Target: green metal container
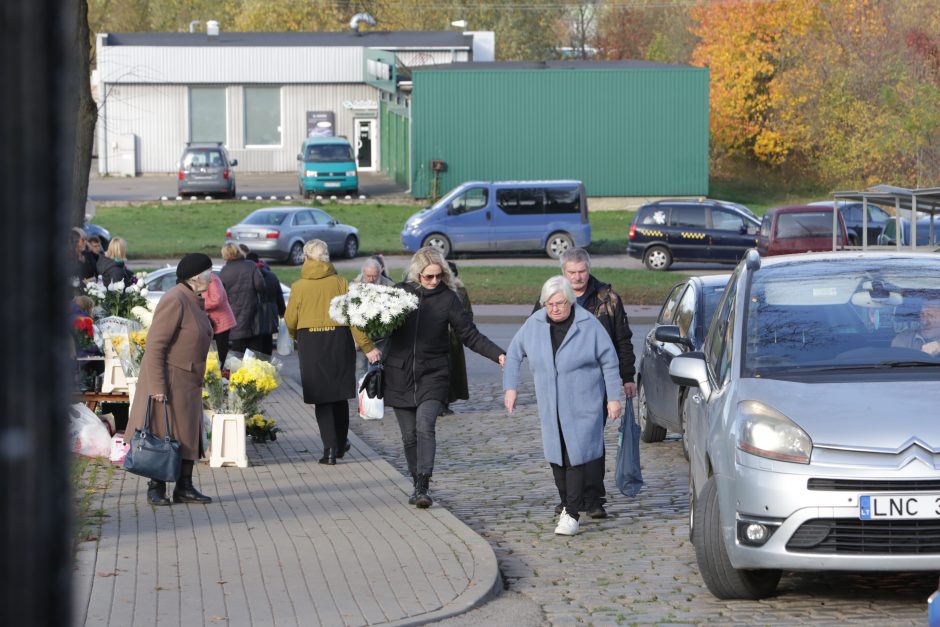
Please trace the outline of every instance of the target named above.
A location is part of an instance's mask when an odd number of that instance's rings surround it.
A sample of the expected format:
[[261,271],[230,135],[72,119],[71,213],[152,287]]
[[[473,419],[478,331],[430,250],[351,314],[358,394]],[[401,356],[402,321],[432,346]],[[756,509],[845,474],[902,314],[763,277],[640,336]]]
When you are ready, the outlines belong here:
[[[562,64],[541,69],[530,64],[455,64],[444,69],[413,69],[412,120],[412,192],[416,198],[427,198],[435,187],[440,195],[468,180],[520,180],[575,179],[584,181],[589,196],[703,196],[708,194],[708,69],[629,62]],[[432,172],[431,161],[444,161],[443,171]]]

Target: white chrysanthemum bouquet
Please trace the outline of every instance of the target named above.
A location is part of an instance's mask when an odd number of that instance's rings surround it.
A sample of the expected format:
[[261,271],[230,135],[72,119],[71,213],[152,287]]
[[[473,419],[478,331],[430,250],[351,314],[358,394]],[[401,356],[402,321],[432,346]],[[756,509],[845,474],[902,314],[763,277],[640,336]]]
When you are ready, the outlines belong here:
[[338,323],[357,327],[374,339],[387,336],[404,322],[406,315],[418,307],[418,297],[400,288],[364,283],[351,283],[347,294],[335,297],[331,300],[329,312],[330,318]]

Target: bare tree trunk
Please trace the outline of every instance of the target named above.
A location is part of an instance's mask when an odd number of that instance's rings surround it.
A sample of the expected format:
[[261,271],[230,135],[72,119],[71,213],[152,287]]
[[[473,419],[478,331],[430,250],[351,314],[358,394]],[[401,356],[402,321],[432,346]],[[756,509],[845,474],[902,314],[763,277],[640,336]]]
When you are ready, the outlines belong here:
[[68,475],[72,458],[68,446],[69,356],[66,305],[70,290],[67,248],[69,220],[74,211],[72,181],[76,103],[75,38],[76,0],[3,0],[0,4],[0,83],[6,92],[0,103],[0,198],[5,224],[0,233],[0,258],[7,268],[29,268],[27,273],[5,272],[0,287],[9,297],[0,302],[0,328],[4,329],[5,368],[0,387],[0,540],[4,556],[0,562],[0,625],[60,626],[71,624],[71,499]]
[[71,217],[72,224],[80,226],[83,222],[88,189],[88,181],[92,157],[94,135],[97,118],[97,108],[92,96],[90,82],[90,63],[91,43],[88,20],[88,0],[76,0],[76,30],[72,50],[74,50],[75,73],[78,78],[78,102],[75,132],[74,178],[70,205],[74,212]]

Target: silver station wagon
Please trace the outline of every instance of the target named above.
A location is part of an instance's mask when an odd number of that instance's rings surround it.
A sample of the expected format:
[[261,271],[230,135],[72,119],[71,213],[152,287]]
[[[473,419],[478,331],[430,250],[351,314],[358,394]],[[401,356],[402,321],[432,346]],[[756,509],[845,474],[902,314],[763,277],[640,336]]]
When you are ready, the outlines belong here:
[[702,351],[676,356],[669,369],[673,381],[692,388],[685,402],[690,463],[691,536],[701,574],[710,591],[719,598],[761,598],[773,594],[784,570],[895,571],[937,570],[940,565],[940,255],[844,252],[762,258],[750,250],[733,274],[713,317]]

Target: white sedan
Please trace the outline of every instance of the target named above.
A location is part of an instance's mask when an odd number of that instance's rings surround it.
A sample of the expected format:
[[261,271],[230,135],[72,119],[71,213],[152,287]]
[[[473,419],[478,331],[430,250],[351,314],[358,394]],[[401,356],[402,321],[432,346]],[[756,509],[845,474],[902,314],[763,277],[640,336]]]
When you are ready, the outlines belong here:
[[[143,284],[147,291],[146,297],[153,309],[166,291],[176,285],[176,266],[168,266],[158,269],[146,275],[143,279]],[[280,284],[284,298],[285,304],[288,302],[290,294],[290,288],[281,282]],[[214,265],[212,271],[217,274],[221,271],[222,265]]]

